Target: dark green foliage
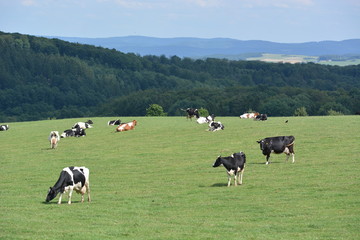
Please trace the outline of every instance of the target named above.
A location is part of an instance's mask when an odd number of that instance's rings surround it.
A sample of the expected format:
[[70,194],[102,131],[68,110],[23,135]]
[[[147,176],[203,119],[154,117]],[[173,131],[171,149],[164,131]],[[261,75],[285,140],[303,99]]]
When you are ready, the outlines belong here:
[[181,110],[188,107],[203,108],[217,115],[238,116],[249,109],[275,116],[292,116],[295,110],[301,107],[305,107],[309,115],[327,115],[330,109],[345,114],[353,114],[360,111],[360,65],[342,67],[321,65],[311,63],[300,64],[267,63],[255,61],[233,61],[222,59],[195,60],[188,58],[147,56],[141,57],[134,54],[125,54],[118,51],[89,45],[76,44],[54,39],[50,39],[18,34],[0,33],[0,122],[45,119],[54,117],[58,118],[81,117],[93,115],[144,116],[149,105],[156,102],[171,116],[184,114]]

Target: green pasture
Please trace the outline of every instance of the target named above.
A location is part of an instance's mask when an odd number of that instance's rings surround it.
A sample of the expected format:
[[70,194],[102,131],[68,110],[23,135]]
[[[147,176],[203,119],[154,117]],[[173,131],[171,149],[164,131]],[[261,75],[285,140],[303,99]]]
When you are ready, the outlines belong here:
[[[135,119],[139,122],[134,131],[115,133],[115,126],[107,126],[107,121],[117,118],[92,118],[94,128],[88,129],[86,137],[61,139],[56,149],[50,149],[48,134],[53,130],[62,131],[71,127],[76,122],[88,119],[71,119],[10,123],[10,130],[0,133],[0,239],[277,239],[360,239],[360,146],[360,116],[296,117],[270,117],[268,121],[261,122],[235,117],[219,117],[215,119],[225,124],[225,131],[209,132],[206,125],[200,125],[183,117],[121,117],[122,122]],[[58,197],[48,204],[44,203],[48,188],[54,184],[64,166],[87,166],[90,170],[91,203],[80,203],[80,195],[73,194],[73,204],[68,205],[66,195],[61,205],[56,204]],[[287,162],[284,154],[271,156],[272,163],[267,165],[256,141],[262,138],[280,135],[295,135],[295,163]],[[243,150],[248,158],[244,174],[243,185],[227,187],[227,176],[224,167],[213,168],[212,164],[220,153],[224,156]]]

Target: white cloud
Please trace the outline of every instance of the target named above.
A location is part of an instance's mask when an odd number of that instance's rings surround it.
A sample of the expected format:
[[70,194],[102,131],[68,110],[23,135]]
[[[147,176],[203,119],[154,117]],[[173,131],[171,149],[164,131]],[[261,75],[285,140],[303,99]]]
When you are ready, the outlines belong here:
[[22,0],[21,3],[22,5],[27,6],[32,6],[36,5],[36,2],[33,0]]

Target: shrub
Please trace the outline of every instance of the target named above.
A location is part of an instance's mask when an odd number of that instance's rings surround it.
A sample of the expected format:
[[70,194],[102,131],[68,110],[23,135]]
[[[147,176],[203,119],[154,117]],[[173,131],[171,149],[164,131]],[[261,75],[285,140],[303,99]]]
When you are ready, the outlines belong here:
[[163,106],[161,106],[157,104],[151,104],[146,110],[146,116],[165,116],[168,114],[166,113],[165,113],[162,107]]
[[294,113],[294,116],[308,116],[308,114],[305,107],[299,107],[301,108],[297,108]]

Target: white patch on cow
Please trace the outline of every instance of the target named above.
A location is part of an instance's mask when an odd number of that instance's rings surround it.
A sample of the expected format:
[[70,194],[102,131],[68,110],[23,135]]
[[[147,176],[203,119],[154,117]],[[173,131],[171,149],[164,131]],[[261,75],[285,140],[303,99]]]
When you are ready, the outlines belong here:
[[288,155],[289,153],[290,155],[290,151],[288,147],[287,146],[284,150],[284,153]]
[[233,176],[235,172],[235,170],[233,169],[229,170],[231,171],[227,171],[228,175]]

